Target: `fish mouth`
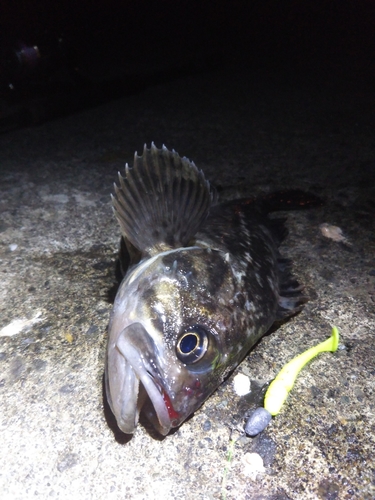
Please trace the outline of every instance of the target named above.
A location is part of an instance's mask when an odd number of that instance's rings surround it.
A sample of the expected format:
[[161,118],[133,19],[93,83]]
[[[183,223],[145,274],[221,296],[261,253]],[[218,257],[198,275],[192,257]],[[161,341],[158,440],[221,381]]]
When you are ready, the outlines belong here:
[[155,359],[157,355],[154,341],[140,323],[133,323],[124,329],[119,336],[116,343],[116,347],[123,357],[124,366],[123,380],[120,397],[122,402],[118,411],[114,411],[120,429],[127,434],[134,433],[139,417],[142,410],[160,434],[166,435],[175,424],[173,417],[177,416],[170,401],[169,397],[159,380]]

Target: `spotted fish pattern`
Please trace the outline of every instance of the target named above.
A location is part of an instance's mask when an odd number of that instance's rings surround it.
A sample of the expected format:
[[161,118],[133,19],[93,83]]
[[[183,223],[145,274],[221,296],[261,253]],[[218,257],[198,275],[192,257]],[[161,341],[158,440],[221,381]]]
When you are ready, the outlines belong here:
[[123,248],[127,253],[130,264],[117,293],[110,322],[105,376],[107,397],[120,429],[128,435],[134,432],[142,411],[159,432],[165,436],[173,427],[178,426],[206,400],[275,322],[299,312],[306,301],[302,287],[291,277],[289,261],[280,256],[278,248],[286,234],[285,219],[270,219],[253,200],[241,199],[218,204],[216,193],[194,163],[163,147],[159,149],[152,144],[150,150],[145,146],[142,156],[135,155],[133,169],[126,165],[125,176],[120,176],[113,198],[113,207],[121,228]]

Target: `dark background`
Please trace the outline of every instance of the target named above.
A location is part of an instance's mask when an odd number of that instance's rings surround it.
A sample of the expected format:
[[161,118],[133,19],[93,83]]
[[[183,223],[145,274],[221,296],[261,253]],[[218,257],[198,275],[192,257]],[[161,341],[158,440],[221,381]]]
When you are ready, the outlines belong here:
[[152,0],[94,2],[90,1],[9,1],[1,2],[0,13],[0,131],[6,131],[16,127],[35,124],[131,93],[139,91],[148,86],[192,73],[221,69],[226,66],[265,70],[273,77],[280,74],[292,78],[305,78],[319,85],[332,78],[347,79],[360,85],[375,78],[375,3],[371,0],[352,0],[312,1],[218,0],[214,2],[206,0]]

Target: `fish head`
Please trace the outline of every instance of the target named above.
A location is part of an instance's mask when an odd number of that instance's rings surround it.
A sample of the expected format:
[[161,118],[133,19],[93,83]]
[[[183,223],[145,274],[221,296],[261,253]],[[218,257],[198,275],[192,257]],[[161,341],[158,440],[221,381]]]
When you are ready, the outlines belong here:
[[229,334],[232,328],[232,312],[229,305],[235,291],[232,275],[224,254],[218,251],[196,247],[191,247],[161,253],[140,263],[125,276],[117,295],[110,324],[106,371],[107,397],[120,429],[126,433],[134,433],[141,410],[161,434],[166,435],[172,427],[178,426],[205,401],[220,384],[225,376],[234,366],[231,350],[233,342]]

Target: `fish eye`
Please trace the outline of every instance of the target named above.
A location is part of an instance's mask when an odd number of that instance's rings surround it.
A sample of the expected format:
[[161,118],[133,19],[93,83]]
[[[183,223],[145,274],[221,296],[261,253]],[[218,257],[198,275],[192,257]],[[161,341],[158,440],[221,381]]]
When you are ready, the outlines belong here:
[[177,342],[176,349],[176,353],[179,360],[186,364],[191,364],[196,362],[200,360],[205,354],[207,350],[208,346],[208,335],[205,329],[200,326],[194,326],[185,332],[181,335]]

